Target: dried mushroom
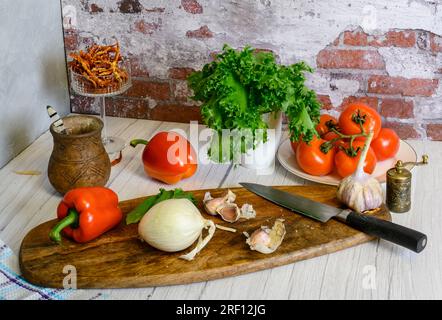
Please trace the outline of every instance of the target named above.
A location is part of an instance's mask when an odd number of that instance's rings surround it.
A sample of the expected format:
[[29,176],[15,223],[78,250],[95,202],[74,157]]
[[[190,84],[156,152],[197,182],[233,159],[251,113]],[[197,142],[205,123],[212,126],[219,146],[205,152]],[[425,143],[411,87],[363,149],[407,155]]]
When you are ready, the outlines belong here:
[[256,230],[249,236],[245,233],[247,238],[246,242],[250,247],[251,250],[255,250],[261,253],[265,254],[269,254],[274,252],[281,244],[283,240],[286,233],[285,227],[283,223],[284,219],[277,219],[271,229],[266,226],[261,226],[261,228]]

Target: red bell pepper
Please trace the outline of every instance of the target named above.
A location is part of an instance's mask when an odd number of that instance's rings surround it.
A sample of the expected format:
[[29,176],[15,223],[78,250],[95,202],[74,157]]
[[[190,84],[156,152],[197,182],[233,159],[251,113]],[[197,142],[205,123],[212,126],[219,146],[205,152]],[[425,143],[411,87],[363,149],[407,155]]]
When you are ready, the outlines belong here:
[[118,197],[116,193],[109,189],[104,187],[85,187],[72,190],[65,194],[57,209],[58,223],[51,231],[49,235],[50,239],[58,243],[62,240],[60,235],[61,230],[65,236],[79,243],[83,243],[94,239],[116,226],[121,221],[123,216],[121,210],[118,206]]
[[142,157],[144,165],[144,169],[147,175],[168,184],[174,184],[185,178],[192,176],[197,171],[197,166],[196,153],[188,140],[179,134],[171,131],[172,132],[159,132],[149,141],[138,139],[131,141],[131,146],[135,147],[139,144],[146,145],[143,152]]

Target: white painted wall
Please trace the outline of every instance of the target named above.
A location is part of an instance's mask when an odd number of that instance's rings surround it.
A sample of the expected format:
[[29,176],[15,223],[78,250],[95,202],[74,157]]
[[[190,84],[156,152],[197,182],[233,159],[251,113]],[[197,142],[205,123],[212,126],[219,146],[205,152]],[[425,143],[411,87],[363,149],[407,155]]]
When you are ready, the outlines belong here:
[[52,105],[63,115],[69,112],[69,107],[62,26],[60,3],[55,0],[0,0],[0,168],[49,128],[50,122],[46,112],[46,105]]

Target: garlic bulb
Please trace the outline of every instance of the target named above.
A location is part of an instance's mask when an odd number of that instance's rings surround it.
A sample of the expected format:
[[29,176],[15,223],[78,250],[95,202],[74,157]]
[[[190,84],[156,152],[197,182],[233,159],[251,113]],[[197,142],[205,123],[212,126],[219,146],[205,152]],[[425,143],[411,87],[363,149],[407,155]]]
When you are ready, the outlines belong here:
[[381,186],[379,182],[369,174],[366,173],[363,169],[368,150],[373,136],[373,132],[370,132],[368,136],[359,160],[356,171],[351,175],[343,179],[338,186],[337,195],[338,199],[352,209],[359,213],[380,207],[383,201],[383,194]]
[[[189,247],[198,239],[199,240],[195,248],[189,253],[180,257],[187,260],[192,260],[198,252],[202,250],[207,243],[211,240],[216,228],[215,224],[210,220],[204,219],[195,205],[187,199],[170,199],[161,202],[153,206],[144,216],[140,222],[138,228],[138,232],[141,238],[153,247],[166,252],[174,252],[183,250]],[[203,240],[202,235],[202,230],[208,228],[208,234]]]

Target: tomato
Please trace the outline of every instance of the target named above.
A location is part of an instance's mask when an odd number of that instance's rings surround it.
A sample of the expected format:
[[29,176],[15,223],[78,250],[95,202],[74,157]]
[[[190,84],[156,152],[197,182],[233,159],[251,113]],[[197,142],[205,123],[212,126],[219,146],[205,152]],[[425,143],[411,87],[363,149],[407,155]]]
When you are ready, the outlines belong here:
[[[364,147],[364,142],[360,141],[353,141],[353,148],[356,150],[359,146],[359,150],[356,156],[353,157],[347,154],[347,152],[341,149],[336,155],[334,160],[335,164],[336,172],[343,178],[348,176],[354,173],[357,167],[363,147]],[[369,174],[373,173],[377,163],[376,155],[371,147],[369,147],[364,165],[364,171]]]
[[317,133],[322,137],[325,134],[330,131],[331,128],[336,127],[337,127],[338,123],[337,119],[334,117],[327,114],[323,114],[320,116],[320,120],[316,128]]
[[299,143],[296,152],[296,159],[299,166],[307,173],[316,176],[320,176],[329,174],[333,169],[334,158],[335,152],[334,148],[330,149],[327,153],[322,152],[320,147],[322,143],[327,141],[317,137],[315,135],[310,143],[307,143],[303,141]]
[[[361,133],[360,124],[356,121],[359,119],[362,123],[363,128],[366,133],[373,131],[373,139],[377,138],[381,128],[382,121],[380,116],[378,112],[365,104],[359,103],[353,103],[348,106],[341,114],[339,118],[339,126],[343,134],[352,135]],[[365,140],[364,138],[361,140]]]
[[387,128],[382,128],[377,138],[372,141],[371,146],[375,153],[378,160],[382,161],[395,156],[399,149],[400,141],[399,137],[394,130]]

